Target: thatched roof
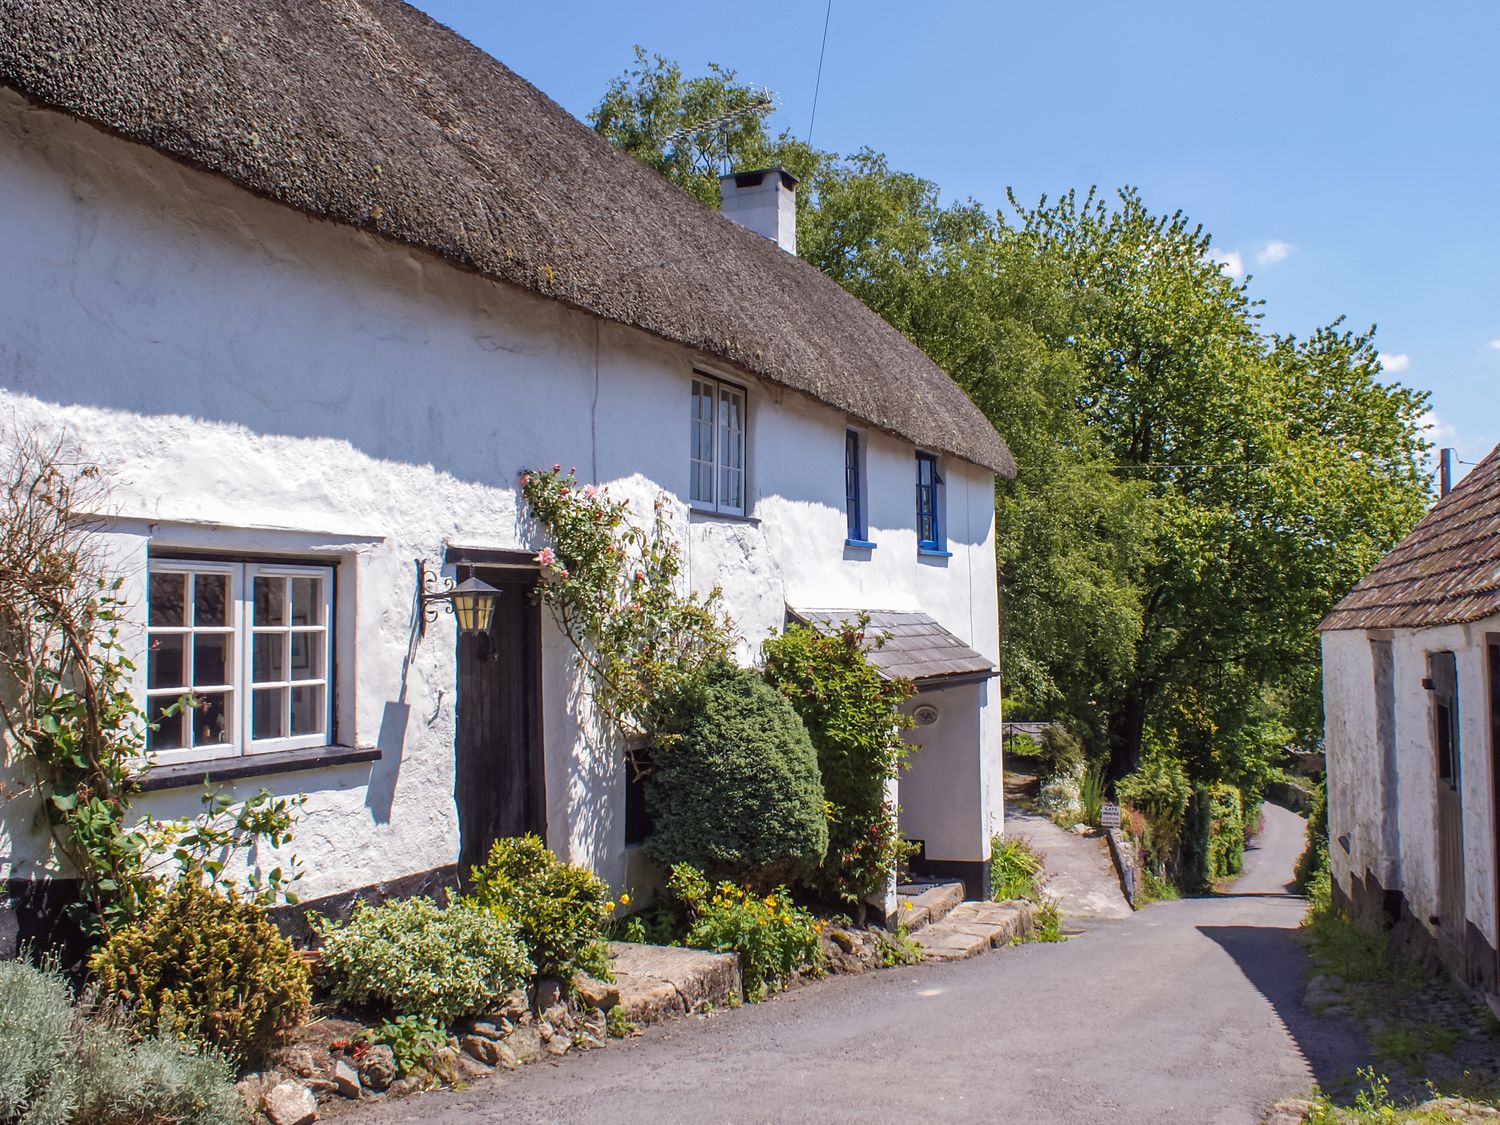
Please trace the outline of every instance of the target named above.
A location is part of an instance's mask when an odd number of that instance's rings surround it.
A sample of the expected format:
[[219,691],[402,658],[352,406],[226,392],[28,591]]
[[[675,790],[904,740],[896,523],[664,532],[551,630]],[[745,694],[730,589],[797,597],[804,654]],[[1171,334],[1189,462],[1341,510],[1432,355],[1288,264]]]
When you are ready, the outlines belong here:
[[828,403],[864,422],[1010,476],[1015,470],[1009,450],[979,410],[918,348],[819,272],[716,214],[614,148],[506,67],[415,9],[394,0],[0,0],[0,84],[293,208],[436,253],[459,266],[672,341]]
[[1500,613],[1500,449],[1499,445],[1431,510],[1416,527],[1341,601],[1320,625],[1321,630],[1405,628],[1472,622]]

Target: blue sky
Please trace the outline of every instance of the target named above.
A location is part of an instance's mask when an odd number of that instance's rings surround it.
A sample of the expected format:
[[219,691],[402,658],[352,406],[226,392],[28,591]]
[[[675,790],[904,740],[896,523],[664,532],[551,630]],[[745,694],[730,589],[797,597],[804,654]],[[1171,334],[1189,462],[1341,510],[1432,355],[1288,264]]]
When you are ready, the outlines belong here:
[[[1024,201],[1072,187],[1137,185],[1154,211],[1182,210],[1212,233],[1219,258],[1250,275],[1270,330],[1303,334],[1343,313],[1353,327],[1375,323],[1390,377],[1432,392],[1433,438],[1473,462],[1500,442],[1500,103],[1495,86],[1500,4],[1456,1],[1442,4],[1285,0],[1230,5],[1212,0],[1083,0],[1067,5],[941,0],[930,3],[834,0],[812,142],[840,153],[868,146],[887,153],[894,167],[931,178],[949,198],[971,197],[998,207],[1010,185]],[[770,124],[804,135],[809,125],[825,8],[821,0],[725,5],[554,0],[550,5],[453,0],[419,0],[419,6],[515,70],[581,118],[594,106],[608,81],[630,65],[633,43],[679,61],[690,75],[717,61],[776,93],[780,105]]]

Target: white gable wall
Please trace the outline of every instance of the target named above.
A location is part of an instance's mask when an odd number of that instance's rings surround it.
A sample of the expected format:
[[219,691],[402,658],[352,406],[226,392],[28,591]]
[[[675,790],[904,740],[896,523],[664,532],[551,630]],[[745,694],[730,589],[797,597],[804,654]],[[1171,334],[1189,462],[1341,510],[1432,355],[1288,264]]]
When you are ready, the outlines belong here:
[[[452,862],[458,847],[453,803],[454,645],[451,617],[440,617],[406,663],[416,557],[440,563],[446,547],[536,549],[518,510],[517,471],[557,461],[625,496],[645,515],[665,491],[695,586],[720,585],[752,652],[790,603],[924,609],[986,656],[997,658],[992,479],[987,471],[945,458],[948,560],[918,559],[914,527],[914,447],[894,437],[866,431],[870,553],[844,549],[843,416],[809,399],[719,370],[749,388],[748,481],[754,522],[687,514],[689,377],[695,360],[686,350],[465,273],[429,255],[301,215],[0,91],[0,304],[8,313],[0,344],[0,411],[6,421],[68,436],[113,479],[111,544],[139,614],[147,545],[323,556],[338,564],[338,740],[385,750],[381,762],[253,780],[238,786],[312,795],[295,850],[311,861],[303,897],[317,896]],[[620,884],[624,877],[620,754],[576,711],[568,646],[547,621],[543,647],[549,843]],[[10,816],[1,823],[0,878],[36,873],[39,843]],[[985,795],[992,827],[999,829],[999,693],[986,685],[983,744],[995,767]],[[170,815],[194,810],[197,793],[180,791],[143,798],[144,806]]]
[[[1453,651],[1457,663],[1460,770],[1465,858],[1465,916],[1492,944],[1496,942],[1494,781],[1487,673],[1486,637],[1500,633],[1500,616],[1471,624],[1372,632],[1338,631],[1322,634],[1331,864],[1335,881],[1348,893],[1352,882],[1373,873],[1384,889],[1402,891],[1412,914],[1423,926],[1438,912],[1437,787],[1430,693],[1422,686],[1431,653]],[[1383,766],[1377,729],[1372,640],[1388,640],[1392,645],[1396,752],[1394,772]]]

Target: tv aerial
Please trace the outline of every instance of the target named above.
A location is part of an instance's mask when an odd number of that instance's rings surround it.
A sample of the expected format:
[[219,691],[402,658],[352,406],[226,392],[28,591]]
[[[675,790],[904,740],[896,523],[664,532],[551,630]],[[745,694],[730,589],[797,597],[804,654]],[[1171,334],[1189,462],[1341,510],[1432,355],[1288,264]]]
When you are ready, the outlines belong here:
[[746,104],[676,130],[661,139],[664,146],[674,145],[683,140],[707,133],[718,132],[722,153],[717,157],[725,174],[730,171],[727,131],[730,124],[743,117],[768,113],[775,108],[775,97],[768,88],[763,87],[751,94],[751,99]]

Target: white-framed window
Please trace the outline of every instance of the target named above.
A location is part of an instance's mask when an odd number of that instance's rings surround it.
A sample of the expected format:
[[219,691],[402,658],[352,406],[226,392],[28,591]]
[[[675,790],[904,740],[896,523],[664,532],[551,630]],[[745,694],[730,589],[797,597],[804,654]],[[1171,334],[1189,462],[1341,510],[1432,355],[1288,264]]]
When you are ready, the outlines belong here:
[[738,515],[746,513],[745,449],[746,445],[746,393],[744,389],[696,371],[692,380],[690,427],[690,503],[697,508]]
[[[147,682],[148,748],[159,763],[328,745],[332,740],[332,701],[333,571],[331,567],[271,563],[152,558],[149,563],[147,606]],[[176,714],[170,713],[184,696],[191,701]]]

